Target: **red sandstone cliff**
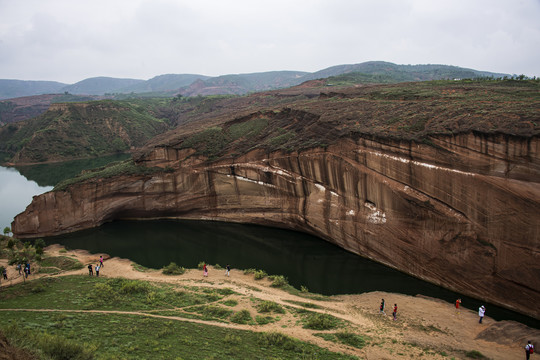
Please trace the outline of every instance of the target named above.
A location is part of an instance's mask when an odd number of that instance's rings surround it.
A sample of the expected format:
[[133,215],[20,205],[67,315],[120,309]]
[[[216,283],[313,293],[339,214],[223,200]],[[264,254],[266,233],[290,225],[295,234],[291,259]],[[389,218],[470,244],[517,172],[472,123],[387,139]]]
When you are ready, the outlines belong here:
[[67,190],[47,193],[35,198],[23,214],[18,215],[12,225],[13,233],[20,238],[52,235],[93,227],[113,219],[170,217],[241,222],[285,227],[315,234],[350,251],[459,292],[491,301],[540,319],[540,210],[540,142],[538,136],[529,138],[468,133],[462,135],[431,138],[431,145],[402,141],[345,138],[328,148],[289,153],[255,150],[233,159],[210,162],[192,156],[193,150],[176,148],[172,145],[157,147],[138,158],[137,163],[168,169],[151,175],[127,176],[91,180],[71,186]]

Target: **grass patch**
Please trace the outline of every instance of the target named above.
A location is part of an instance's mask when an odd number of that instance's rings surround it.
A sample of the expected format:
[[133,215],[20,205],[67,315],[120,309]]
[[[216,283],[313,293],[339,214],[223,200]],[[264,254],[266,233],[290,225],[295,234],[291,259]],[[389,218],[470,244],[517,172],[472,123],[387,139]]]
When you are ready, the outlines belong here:
[[293,300],[283,300],[289,303],[301,306],[305,308],[318,309],[322,309],[322,307],[316,304],[306,302],[302,302]]
[[344,325],[344,321],[341,320],[331,315],[327,314],[313,312],[305,310],[298,309],[294,309],[295,312],[301,315],[302,319],[303,327],[307,329],[318,330],[328,330],[337,328]]
[[142,265],[136,263],[132,263],[132,267],[137,271],[142,272],[148,272],[153,270],[153,269],[146,267]]
[[40,266],[47,268],[53,267],[63,271],[66,271],[82,269],[85,266],[77,260],[66,256],[58,256],[54,257],[46,257],[40,262]]
[[[183,360],[210,359],[294,359],[300,358],[339,359],[355,359],[355,357],[346,356],[288,337],[267,336],[252,332],[172,320],[125,314],[74,313],[60,314],[45,312],[27,312],[10,311],[1,313],[0,328],[7,328],[11,324],[18,323],[23,330],[38,334],[46,333],[52,336],[64,337],[68,341],[83,345],[98,359],[170,359],[172,354],[180,354]],[[65,357],[63,358],[78,359],[75,357]],[[95,329],[100,329],[97,336]]]
[[42,331],[24,329],[15,324],[11,324],[2,330],[11,345],[23,349],[32,354],[40,358],[53,359],[94,360],[94,354],[97,350],[96,345],[85,343],[81,343],[75,340],[69,339],[59,335],[52,335]]
[[195,312],[201,315],[203,320],[227,319],[233,312],[232,310],[226,309],[222,307],[213,305],[204,305],[200,306],[197,306],[185,309],[185,311],[191,312]]
[[350,332],[346,332],[342,331],[343,332],[337,332],[335,335],[339,342],[359,349],[363,348],[366,344],[366,341],[364,337]]
[[49,309],[64,309],[83,310],[87,309],[104,310],[122,310],[126,311],[158,309],[170,309],[176,307],[183,307],[204,304],[220,300],[224,297],[212,289],[201,289],[196,287],[192,290],[182,290],[171,285],[154,283],[143,281],[114,278],[106,278],[90,277],[85,275],[38,279],[4,289],[0,294],[0,308],[25,308],[32,309],[39,308],[46,304]]
[[223,304],[230,307],[234,307],[238,305],[238,301],[233,299],[228,299],[226,300],[225,300],[221,303]]
[[266,325],[266,324],[274,322],[276,319],[273,317],[268,315],[266,316],[256,315],[255,320],[258,325]]

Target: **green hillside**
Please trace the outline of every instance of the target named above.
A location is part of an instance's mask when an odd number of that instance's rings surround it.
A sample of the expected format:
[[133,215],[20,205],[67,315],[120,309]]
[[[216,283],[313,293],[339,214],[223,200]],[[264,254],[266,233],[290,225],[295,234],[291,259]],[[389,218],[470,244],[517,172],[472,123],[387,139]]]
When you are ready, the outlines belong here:
[[50,161],[61,161],[77,158],[82,158],[127,151],[131,148],[140,146],[152,137],[168,129],[168,122],[153,116],[148,109],[153,108],[148,104],[141,105],[133,102],[105,101],[53,104],[47,112],[35,118],[14,124],[10,124],[0,128],[0,151],[8,153],[12,156],[11,162],[22,163],[32,163]]

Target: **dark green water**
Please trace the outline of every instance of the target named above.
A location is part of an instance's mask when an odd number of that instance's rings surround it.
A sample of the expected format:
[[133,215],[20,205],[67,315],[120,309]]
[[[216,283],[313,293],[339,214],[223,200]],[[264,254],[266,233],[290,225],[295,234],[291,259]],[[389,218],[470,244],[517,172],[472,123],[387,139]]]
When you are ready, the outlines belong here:
[[[169,220],[121,221],[106,224],[98,228],[45,239],[48,244],[58,243],[72,249],[85,249],[94,253],[103,252],[113,256],[127,258],[147,267],[160,268],[172,262],[194,269],[200,261],[223,266],[230,264],[233,269],[263,268],[267,273],[287,276],[290,284],[298,288],[303,285],[313,292],[329,295],[334,294],[348,294],[375,291],[393,292],[414,295],[420,294],[445,300],[452,303],[458,298],[462,298],[464,307],[475,310],[482,304],[486,305],[487,315],[498,320],[511,319],[540,329],[540,321],[522,315],[511,311],[464,296],[420,280],[348,252],[314,236],[286,230],[249,225],[203,221]],[[372,306],[377,310],[378,303]],[[389,304],[392,299],[386,299]]]

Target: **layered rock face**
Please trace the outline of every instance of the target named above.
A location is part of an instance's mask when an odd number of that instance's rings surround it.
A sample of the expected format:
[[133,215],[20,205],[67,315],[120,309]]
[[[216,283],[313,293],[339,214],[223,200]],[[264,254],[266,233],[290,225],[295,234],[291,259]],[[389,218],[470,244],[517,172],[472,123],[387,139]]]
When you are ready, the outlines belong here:
[[456,291],[491,301],[540,319],[540,210],[540,142],[538,137],[526,138],[468,133],[463,135],[431,138],[432,144],[371,139],[344,139],[329,148],[289,153],[276,152],[270,154],[256,150],[234,159],[211,162],[192,156],[192,151],[171,146],[157,148],[137,161],[148,166],[160,167],[168,170],[145,176],[127,176],[89,181],[71,186],[67,191],[50,192],[35,198],[31,205],[12,224],[13,231],[18,238],[48,236],[98,226],[107,221],[124,218],[174,218],[206,219],[278,226],[311,233],[355,253]]

